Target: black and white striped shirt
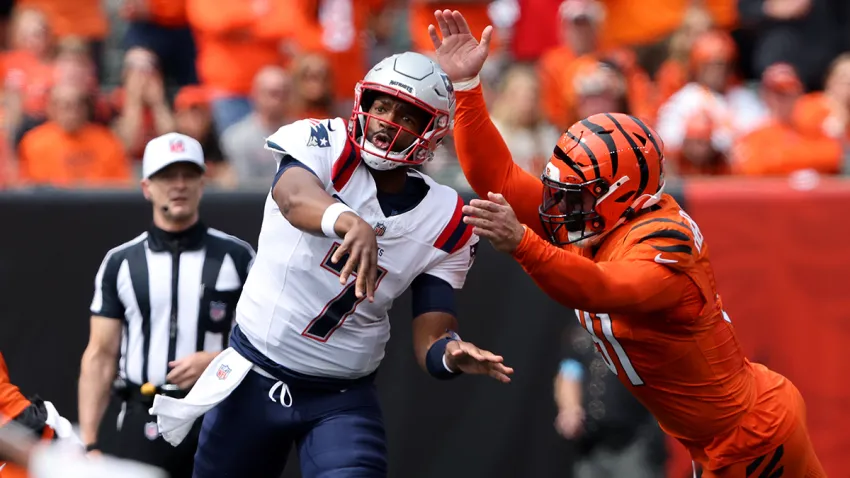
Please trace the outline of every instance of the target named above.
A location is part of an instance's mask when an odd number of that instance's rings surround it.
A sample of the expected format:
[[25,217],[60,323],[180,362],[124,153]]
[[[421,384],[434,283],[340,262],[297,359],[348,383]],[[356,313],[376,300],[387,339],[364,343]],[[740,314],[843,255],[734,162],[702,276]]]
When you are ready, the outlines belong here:
[[171,233],[152,226],[150,230],[108,252],[96,274],[94,295],[90,309],[93,315],[124,321],[119,368],[120,376],[131,383],[142,384],[149,382],[157,386],[164,384],[169,362],[199,351],[219,351],[226,347],[238,299],[255,256],[253,249],[247,242],[197,222],[185,232]]

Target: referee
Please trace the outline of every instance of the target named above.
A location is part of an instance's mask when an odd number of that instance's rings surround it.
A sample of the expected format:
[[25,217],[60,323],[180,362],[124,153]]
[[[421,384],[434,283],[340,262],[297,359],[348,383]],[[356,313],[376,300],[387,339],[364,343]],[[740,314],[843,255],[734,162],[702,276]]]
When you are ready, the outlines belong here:
[[107,253],[96,275],[89,342],[82,358],[79,385],[79,409],[80,435],[88,449],[161,467],[170,473],[172,478],[191,477],[199,427],[178,447],[173,447],[158,436],[155,418],[147,414],[155,393],[183,397],[215,356],[226,347],[234,316],[235,307],[255,254],[251,246],[238,238],[206,226],[199,219],[199,203],[203,193],[205,167],[202,147],[196,140],[178,133],[169,133],[149,141],[144,151],[142,192],[153,208],[153,223],[147,231]]

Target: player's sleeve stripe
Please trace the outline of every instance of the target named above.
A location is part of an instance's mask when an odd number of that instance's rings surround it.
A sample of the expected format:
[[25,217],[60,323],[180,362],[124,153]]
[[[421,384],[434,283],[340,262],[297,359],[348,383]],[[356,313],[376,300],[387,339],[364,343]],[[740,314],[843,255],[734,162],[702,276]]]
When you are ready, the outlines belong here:
[[670,239],[682,241],[687,242],[691,242],[691,237],[685,233],[677,230],[667,229],[662,229],[651,233],[643,237],[637,241],[639,243],[653,239]]
[[687,227],[684,223],[674,220],[666,218],[653,218],[655,219],[650,219],[640,223],[634,226],[630,231],[630,233],[644,226],[655,223],[664,223],[675,224],[683,227]]
[[451,219],[446,227],[434,243],[435,247],[451,254],[455,252],[467,242],[472,233],[472,229],[465,224],[462,219],[462,208],[464,204],[462,198],[458,196],[456,207]]
[[653,246],[653,248],[657,250],[662,252],[675,253],[680,253],[691,254],[692,250],[691,246],[687,245],[673,245],[671,246]]
[[358,157],[357,150],[350,139],[346,139],[344,148],[340,156],[335,163],[333,169],[331,177],[334,188],[337,192],[342,190],[350,179],[357,167],[358,163]]
[[267,140],[266,143],[267,148],[278,152],[282,154],[286,154],[286,152],[284,148],[274,142]]
[[311,168],[294,158],[291,155],[285,154],[281,160],[279,168],[273,179],[272,186],[273,190],[285,171],[293,167],[299,167],[308,171],[314,175],[318,177],[318,176]]

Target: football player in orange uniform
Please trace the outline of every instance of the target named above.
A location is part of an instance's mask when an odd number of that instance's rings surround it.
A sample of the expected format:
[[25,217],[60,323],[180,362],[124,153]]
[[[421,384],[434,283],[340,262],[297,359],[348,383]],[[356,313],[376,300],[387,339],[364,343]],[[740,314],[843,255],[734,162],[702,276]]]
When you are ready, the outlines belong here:
[[[0,427],[13,420],[27,428],[36,432],[44,439],[52,439],[54,434],[53,430],[45,424],[46,416],[46,411],[42,412],[43,407],[35,405],[21,393],[17,386],[13,385],[10,381],[6,364],[0,352]],[[0,459],[0,477],[4,478],[23,477],[27,476],[25,471],[14,465],[5,463]]]
[[[31,431],[36,436],[44,440],[52,440],[58,436],[78,446],[82,452],[82,444],[72,431],[70,422],[58,414],[54,406],[50,403],[37,398],[30,400],[21,393],[18,387],[11,383],[5,361],[1,352],[0,355],[0,428],[11,421],[15,422],[23,428]],[[12,464],[0,460],[0,478],[23,478],[27,476],[26,471]],[[59,429],[58,434],[54,427]]]
[[460,162],[471,187],[485,200],[473,200],[464,209],[465,221],[499,250],[510,253],[545,292],[564,306],[577,309],[580,323],[589,332],[611,371],[655,416],[663,429],[687,447],[694,461],[702,465],[704,477],[826,477],[813,450],[805,424],[805,405],[799,392],[788,379],[746,359],[718,295],[707,246],[696,224],[664,190],[663,142],[642,120],[623,114],[598,114],[574,124],[559,140],[540,180],[513,164],[508,148],[489,118],[478,78],[488,50],[491,27],[486,28],[478,44],[459,11],[434,12],[442,39],[433,25],[429,28],[440,65],[452,81],[458,99],[454,138]]

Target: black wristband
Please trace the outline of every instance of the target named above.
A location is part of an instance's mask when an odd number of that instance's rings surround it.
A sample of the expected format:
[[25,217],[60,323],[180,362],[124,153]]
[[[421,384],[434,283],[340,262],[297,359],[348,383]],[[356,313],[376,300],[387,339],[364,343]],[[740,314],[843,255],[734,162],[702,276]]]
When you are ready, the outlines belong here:
[[86,452],[94,451],[95,450],[99,450],[99,446],[97,442],[93,442],[95,443],[88,444],[85,448]]
[[446,380],[455,378],[461,374],[461,371],[453,372],[448,370],[445,364],[444,359],[447,344],[455,339],[451,337],[443,337],[432,344],[426,355],[426,370],[434,377],[441,380]]

